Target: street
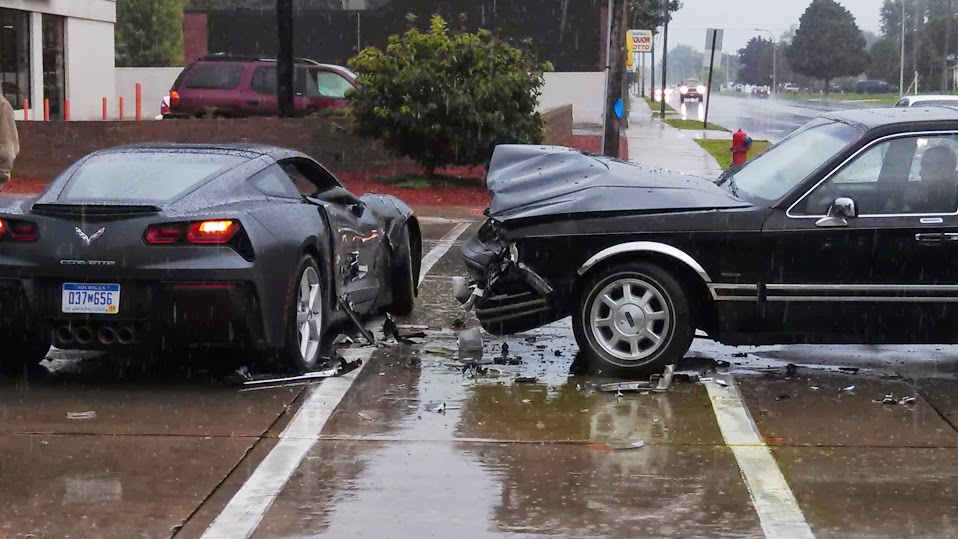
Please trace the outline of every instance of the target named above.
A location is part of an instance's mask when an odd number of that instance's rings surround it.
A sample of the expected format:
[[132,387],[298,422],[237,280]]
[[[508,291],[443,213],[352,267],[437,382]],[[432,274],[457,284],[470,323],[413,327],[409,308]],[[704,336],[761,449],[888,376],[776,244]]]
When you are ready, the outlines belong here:
[[[869,106],[861,104],[852,105],[834,101],[828,103],[807,101],[778,99],[774,97],[763,99],[717,94],[712,94],[708,121],[734,131],[741,129],[755,140],[767,140],[776,144],[793,131],[824,113],[836,110]],[[688,119],[704,120],[705,112],[703,103],[691,101],[681,105],[675,97],[668,103]]]
[[[463,275],[458,246],[478,223],[457,215],[454,219],[424,218],[424,276],[415,315],[400,321],[403,332],[426,331],[416,344],[355,345],[342,351],[345,357],[366,359],[360,370],[321,382],[245,391],[198,370],[176,366],[143,368],[136,358],[87,358],[74,354],[54,354],[46,376],[0,380],[3,503],[5,511],[0,537],[482,537],[490,536],[633,537],[871,537],[904,536],[953,537],[958,535],[958,430],[958,347],[791,346],[735,349],[698,338],[679,370],[703,372],[704,381],[691,382],[678,376],[663,393],[601,392],[596,385],[616,381],[599,373],[569,376],[576,349],[567,320],[505,340],[486,337],[484,359],[491,363],[508,344],[508,356],[522,361],[470,370],[458,361],[456,318],[466,318],[451,294],[450,276]],[[381,321],[370,322],[382,339]],[[881,403],[890,394],[897,404]]]

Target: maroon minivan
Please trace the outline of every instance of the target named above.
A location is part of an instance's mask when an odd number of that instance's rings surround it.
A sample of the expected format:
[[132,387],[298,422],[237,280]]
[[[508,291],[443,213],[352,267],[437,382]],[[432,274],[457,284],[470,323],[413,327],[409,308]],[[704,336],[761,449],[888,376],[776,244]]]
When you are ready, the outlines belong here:
[[[224,54],[214,54],[199,59],[186,66],[174,83],[170,93],[169,111],[163,118],[201,117],[207,115],[227,117],[269,116],[278,114],[276,60],[233,56]],[[294,107],[297,114],[306,115],[328,108],[343,108],[348,105],[347,92],[358,88],[355,74],[345,67],[320,63],[306,59],[296,59],[294,70]]]

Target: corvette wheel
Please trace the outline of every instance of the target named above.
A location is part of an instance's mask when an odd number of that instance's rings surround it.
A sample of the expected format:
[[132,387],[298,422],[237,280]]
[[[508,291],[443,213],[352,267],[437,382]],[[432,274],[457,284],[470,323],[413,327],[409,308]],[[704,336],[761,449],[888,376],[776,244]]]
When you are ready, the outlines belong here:
[[408,316],[414,311],[417,279],[413,257],[414,251],[409,232],[407,227],[404,239],[396,250],[396,259],[391,276],[392,300],[389,312],[397,316]]
[[645,376],[662,373],[667,365],[675,363],[687,352],[694,334],[689,304],[685,293],[678,281],[657,265],[645,263],[629,263],[613,267],[596,275],[586,283],[573,322],[576,338],[581,350],[594,359],[616,370],[627,372],[631,376]]
[[296,287],[291,295],[287,320],[288,324],[286,343],[280,353],[280,365],[285,371],[298,374],[312,369],[317,363],[321,355],[322,340],[327,318],[327,306],[324,287],[316,261],[312,257],[307,255],[300,262],[297,274]]

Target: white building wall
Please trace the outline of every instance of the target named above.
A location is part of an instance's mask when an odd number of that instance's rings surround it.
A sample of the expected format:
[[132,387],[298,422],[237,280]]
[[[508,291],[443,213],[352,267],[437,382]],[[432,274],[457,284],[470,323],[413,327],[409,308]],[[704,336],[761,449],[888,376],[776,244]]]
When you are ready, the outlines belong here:
[[116,0],[0,0],[0,7],[40,13],[46,13],[63,16],[97,20],[116,23]]
[[[71,112],[71,120],[94,120],[102,118],[102,98],[106,97],[108,105],[108,118],[117,118],[119,114],[116,92],[114,55],[115,49],[113,23],[74,18],[68,18],[66,22],[65,37],[66,47],[66,95],[70,102]],[[128,102],[126,109],[128,118],[133,112]]]
[[102,97],[108,98],[110,117],[118,116],[114,69],[114,26],[116,19],[116,0],[0,0],[0,7],[30,12],[31,52],[31,93],[29,119],[43,121],[42,14],[65,16],[64,26],[65,69],[66,73],[65,96],[71,103],[71,119],[82,120],[100,119]]
[[142,86],[142,120],[149,120],[155,118],[159,113],[162,99],[168,95],[173,84],[183,68],[179,67],[139,67],[135,68],[116,68],[116,92],[117,98],[122,96],[125,102],[129,104],[130,117],[135,113],[135,85],[139,82]]
[[601,124],[604,99],[604,90],[605,76],[604,72],[553,72],[544,74],[544,84],[539,101],[539,111],[570,104],[573,106],[573,121],[577,124]]

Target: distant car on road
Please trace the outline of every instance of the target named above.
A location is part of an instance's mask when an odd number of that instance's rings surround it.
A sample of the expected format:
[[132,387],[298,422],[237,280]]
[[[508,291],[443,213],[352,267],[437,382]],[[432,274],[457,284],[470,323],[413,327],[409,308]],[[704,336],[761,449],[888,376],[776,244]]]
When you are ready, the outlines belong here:
[[815,119],[742,167],[712,181],[555,147],[513,145],[496,147],[486,181],[493,196],[486,223],[461,248],[471,281],[456,283],[456,298],[473,307],[483,328],[496,335],[524,332],[570,316],[581,353],[606,368],[637,376],[658,373],[684,356],[697,329],[723,344],[760,345],[801,343],[958,344],[958,251],[954,247],[958,221],[958,107],[912,107],[891,114],[881,108],[830,113]]
[[0,334],[4,340],[3,367],[16,370],[42,361],[52,344],[61,349],[179,351],[195,348],[222,347],[251,352],[288,372],[300,372],[316,366],[327,327],[351,317],[385,309],[402,316],[411,313],[417,292],[422,243],[418,221],[409,206],[393,196],[370,194],[356,196],[341,186],[336,177],[308,156],[288,149],[242,144],[220,145],[146,144],[100,151],[83,158],[55,179],[39,196],[0,206]]
[[856,89],[857,93],[866,94],[884,94],[896,92],[898,89],[884,81],[878,80],[865,80],[857,82]]
[[[215,54],[198,59],[186,66],[174,83],[170,93],[170,111],[165,118],[200,117],[207,115],[226,117],[270,116],[278,114],[276,60]],[[348,106],[347,93],[358,89],[355,74],[345,67],[320,63],[306,59],[297,59],[294,68],[294,107],[297,114],[306,115],[330,108],[343,108]]]
[[895,107],[931,106],[936,105],[958,105],[958,96],[954,95],[913,95],[904,97],[896,103]]
[[703,100],[707,91],[707,87],[699,79],[688,79],[679,86],[680,102],[683,103],[688,99],[694,99],[699,101]]
[[782,86],[782,92],[787,93],[801,93],[801,88],[797,85],[790,83],[788,83]]
[[752,97],[763,98],[769,98],[770,94],[770,91],[768,87],[754,87],[751,92]]

